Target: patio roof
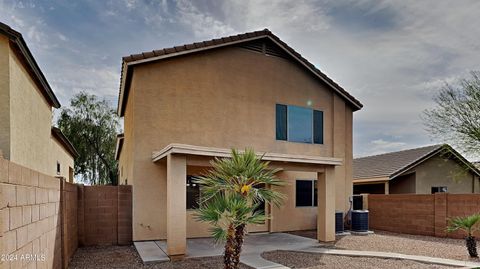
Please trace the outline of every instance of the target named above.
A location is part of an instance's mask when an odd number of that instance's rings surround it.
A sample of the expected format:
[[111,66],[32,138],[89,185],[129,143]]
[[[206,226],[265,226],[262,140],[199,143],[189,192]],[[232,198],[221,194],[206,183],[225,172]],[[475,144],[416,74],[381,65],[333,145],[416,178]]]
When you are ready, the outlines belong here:
[[[181,154],[223,158],[230,157],[231,149],[223,148],[207,147],[184,144],[177,144],[170,144],[161,150],[152,153],[152,161],[155,162],[165,158],[168,154]],[[342,165],[344,159],[338,158],[304,155],[300,155],[276,153],[264,152],[258,152],[257,155],[262,156],[262,160],[268,161],[285,162],[308,164],[313,164],[332,165],[337,166]]]

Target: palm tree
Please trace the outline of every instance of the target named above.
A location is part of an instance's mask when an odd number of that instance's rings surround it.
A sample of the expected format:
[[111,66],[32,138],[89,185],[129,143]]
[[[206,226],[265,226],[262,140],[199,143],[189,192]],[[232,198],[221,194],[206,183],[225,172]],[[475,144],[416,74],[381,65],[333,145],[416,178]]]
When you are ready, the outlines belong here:
[[263,162],[251,148],[240,154],[237,150],[232,149],[230,158],[216,158],[211,163],[212,169],[196,179],[196,183],[200,184],[200,205],[196,213],[196,218],[200,221],[212,224],[211,232],[216,242],[225,241],[224,258],[225,269],[238,269],[240,256],[247,224],[263,224],[268,218],[263,210],[257,208],[263,203],[279,206],[285,197],[282,193],[272,190],[269,186],[280,186],[285,184],[274,175],[278,170],[268,168],[269,162]]
[[476,242],[475,238],[473,235],[474,232],[479,230],[478,227],[475,227],[478,221],[480,221],[480,214],[474,214],[474,215],[463,217],[457,217],[450,219],[450,223],[447,229],[448,232],[453,232],[459,230],[466,231],[467,235],[465,239],[466,241],[466,246],[470,257],[478,257]]

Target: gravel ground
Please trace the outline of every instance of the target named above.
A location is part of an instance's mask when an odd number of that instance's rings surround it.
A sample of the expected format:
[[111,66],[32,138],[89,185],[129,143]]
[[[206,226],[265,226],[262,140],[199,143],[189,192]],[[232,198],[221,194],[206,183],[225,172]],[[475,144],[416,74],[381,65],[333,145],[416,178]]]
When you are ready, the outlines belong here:
[[[414,255],[419,255],[442,258],[480,262],[480,259],[471,259],[468,254],[463,239],[457,239],[441,238],[425,236],[400,234],[382,231],[375,231],[375,234],[364,236],[349,236],[337,237],[334,247],[339,249],[362,250],[393,252]],[[291,233],[294,234],[311,238],[316,238],[316,231],[300,231]]]
[[459,267],[451,267],[436,265],[425,264],[417,262],[403,260],[389,259],[352,257],[342,256],[326,255],[307,253],[280,251],[274,251],[261,254],[264,258],[274,262],[279,263],[291,268],[304,268],[308,269],[325,268],[346,268],[355,269],[378,268],[398,268],[421,269],[431,269],[436,268],[440,269],[455,268]]
[[[104,269],[117,268],[125,269],[129,268],[154,269],[179,269],[183,268],[194,269],[201,269],[199,268],[212,269],[223,268],[223,262],[221,257],[210,257],[206,258],[190,259],[174,262],[166,262],[144,265],[133,246],[107,246],[105,247],[93,247],[79,248],[74,255],[69,265],[69,268],[87,269],[96,268]],[[241,265],[240,269],[251,269],[250,267]]]

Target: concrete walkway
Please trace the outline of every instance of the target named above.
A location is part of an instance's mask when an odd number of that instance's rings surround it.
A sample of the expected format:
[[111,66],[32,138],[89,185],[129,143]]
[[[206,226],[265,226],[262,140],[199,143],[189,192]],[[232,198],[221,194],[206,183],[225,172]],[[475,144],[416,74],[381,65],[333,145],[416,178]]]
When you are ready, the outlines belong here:
[[[315,253],[329,255],[337,255],[359,257],[368,257],[381,258],[402,259],[409,260],[431,264],[465,267],[480,267],[480,263],[422,256],[410,255],[387,252],[359,251],[353,250],[345,250],[325,248],[317,240],[284,233],[274,233],[270,234],[251,234],[246,236],[240,262],[253,268],[264,269],[288,269],[288,267],[264,259],[260,256],[264,252],[280,250]],[[187,251],[186,258],[194,258],[214,256],[219,256],[223,254],[223,245],[215,245],[213,239],[209,238],[187,239]],[[138,252],[144,263],[169,261],[169,257],[166,254],[166,241],[146,241],[144,242],[135,242],[134,244]]]

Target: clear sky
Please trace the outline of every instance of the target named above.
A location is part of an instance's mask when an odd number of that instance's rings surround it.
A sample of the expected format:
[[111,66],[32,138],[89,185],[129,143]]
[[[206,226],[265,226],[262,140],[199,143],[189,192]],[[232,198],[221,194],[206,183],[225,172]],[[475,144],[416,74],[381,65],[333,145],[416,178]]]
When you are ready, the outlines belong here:
[[22,33],[45,75],[63,105],[68,105],[70,97],[82,89],[105,98],[116,107],[122,56],[239,33],[268,28],[342,86],[364,104],[364,108],[354,114],[354,156],[361,156],[415,147],[434,143],[425,131],[419,115],[433,105],[432,98],[445,82],[453,83],[473,70],[480,70],[480,1],[442,1],[438,0],[426,1],[411,0],[391,1],[359,1],[247,0],[222,1],[218,0],[174,1],[109,0],[73,1],[18,1],[0,0],[0,20]]

